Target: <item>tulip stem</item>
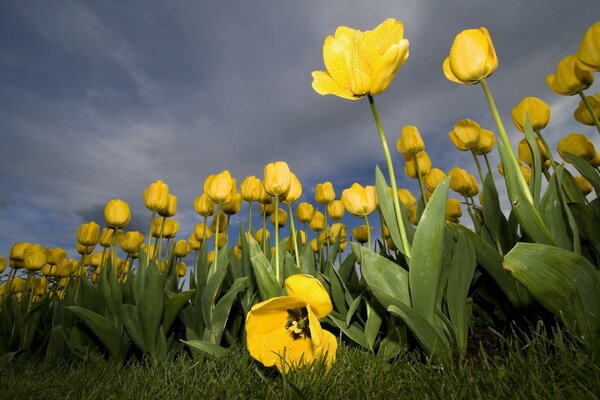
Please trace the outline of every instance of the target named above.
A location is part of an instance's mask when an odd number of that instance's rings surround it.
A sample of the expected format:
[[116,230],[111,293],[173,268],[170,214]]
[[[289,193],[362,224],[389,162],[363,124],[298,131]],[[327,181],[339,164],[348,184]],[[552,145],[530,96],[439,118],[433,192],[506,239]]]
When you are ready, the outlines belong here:
[[275,228],[275,258],[276,274],[276,278],[278,283],[281,284],[280,277],[279,253],[279,232],[278,209],[278,197],[276,194],[275,199],[275,211],[274,209],[275,217]]
[[325,226],[326,240],[325,240],[327,248],[326,249],[327,261],[329,261],[331,257],[330,251],[330,247],[329,234],[330,232],[328,224],[328,218],[327,205],[325,202],[323,205],[324,210]]
[[548,157],[554,170],[556,169],[557,165],[553,158],[551,150],[546,141],[542,135],[540,130],[535,131],[535,132],[537,136],[540,140],[545,150],[548,155]]
[[265,204],[263,211],[264,211],[262,215],[262,233],[261,242],[263,253],[267,257],[266,246],[266,206]]
[[154,221],[156,215],[156,211],[153,211],[152,214],[150,226],[148,234],[147,242],[146,257],[146,262],[144,267],[147,268],[149,264],[150,258],[150,248],[152,233],[152,229]]
[[213,273],[217,273],[218,258],[219,242],[218,244],[219,233],[220,211],[220,203],[217,203],[217,207],[215,217],[216,215],[216,221],[214,245],[214,253],[215,255],[213,263]]
[[251,235],[252,233],[252,201],[248,202],[248,233],[249,231]]
[[[497,126],[507,153],[509,156],[509,160],[502,160],[503,164],[509,162],[513,164],[515,170],[517,171],[518,183],[521,187],[523,192],[530,204],[533,204],[533,200],[529,187],[521,170],[518,161],[506,132],[489,88],[485,78],[481,78],[480,83],[492,114]],[[501,157],[502,159],[502,152],[500,152]]]
[[577,92],[580,96],[593,121],[595,126],[599,133],[600,133],[600,122],[593,109],[589,103],[587,99],[582,90],[578,90]]
[[479,160],[478,160],[477,156],[473,150],[471,150],[471,153],[475,161],[479,175],[482,184],[483,186],[484,181],[484,177],[482,171],[481,165]]
[[300,262],[298,246],[297,242],[297,238],[294,221],[293,214],[292,206],[291,203],[288,203],[288,208],[290,220],[290,227],[292,232],[292,237],[296,259],[296,264],[299,269],[300,267]]
[[414,163],[420,190],[421,194],[421,199],[424,209],[427,205],[428,201],[426,194],[425,187],[422,174],[419,165],[417,155],[415,154],[413,158]]
[[[371,240],[370,227],[367,214],[364,216],[367,232],[367,244],[369,249],[371,249]],[[385,239],[384,242],[385,244]]]
[[411,251],[402,217],[401,210],[397,194],[397,188],[393,164],[387,142],[372,95],[368,95],[370,106],[378,131],[383,149],[387,164],[391,187],[393,192],[392,199],[396,216],[396,221],[400,231],[403,250],[404,255],[405,255],[409,261],[411,256]]

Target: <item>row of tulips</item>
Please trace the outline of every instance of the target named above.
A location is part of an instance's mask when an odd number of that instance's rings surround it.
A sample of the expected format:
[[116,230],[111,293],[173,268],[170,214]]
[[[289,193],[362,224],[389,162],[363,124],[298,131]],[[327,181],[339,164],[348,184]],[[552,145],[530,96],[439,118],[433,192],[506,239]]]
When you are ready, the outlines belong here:
[[[417,126],[404,126],[396,145],[403,157],[406,177],[419,181],[419,200],[407,189],[397,188],[395,170],[373,96],[386,90],[409,53],[401,22],[389,18],[370,32],[341,27],[324,41],[323,53],[326,70],[313,72],[313,89],[354,101],[367,96],[385,156],[388,177],[377,166],[372,187],[354,183],[337,197],[331,181],[317,184],[314,204],[299,201],[304,187],[285,161],[267,163],[262,179],[250,175],[238,185],[228,170],[205,178],[202,194],[194,200],[194,208],[203,220],[186,239],[178,239],[177,199],[161,179],[149,185],[142,195],[149,214],[148,232],[124,231],[132,216],[128,204],[119,199],[110,200],[105,207],[105,228],[92,221],[81,226],[76,235],[79,259],[69,258],[65,250],[28,243],[15,243],[7,260],[0,256],[0,270],[4,282],[0,290],[0,354],[4,363],[26,350],[57,360],[69,354],[86,359],[110,358],[119,361],[144,357],[157,364],[176,354],[221,356],[228,345],[242,341],[255,359],[282,372],[317,360],[330,367],[336,356],[338,337],[389,359],[416,345],[428,356],[445,363],[466,354],[469,335],[477,321],[496,324],[553,314],[586,347],[600,339],[600,237],[596,230],[600,215],[597,197],[600,192],[600,155],[586,136],[574,132],[560,140],[557,151],[563,162],[558,163],[542,134],[550,120],[550,107],[541,99],[527,96],[512,111],[513,124],[525,137],[514,152],[496,108],[487,80],[499,65],[489,32],[484,28],[466,30],[457,35],[442,69],[448,79],[461,84],[480,84],[491,109],[500,137],[469,118],[458,121],[449,133],[449,141],[461,152],[470,152],[478,169],[474,174],[457,166],[447,172],[433,166]],[[599,128],[599,96],[584,96],[593,81],[592,71],[600,70],[600,21],[587,30],[577,53],[560,61],[555,74],[547,75],[548,85],[559,95],[580,95],[581,102],[574,114],[576,121]],[[488,155],[497,148],[501,161],[498,170],[504,179],[511,210],[506,217]],[[238,230],[230,226],[230,219],[246,205],[248,220]],[[341,221],[347,211],[361,220],[351,232]],[[463,206],[471,218],[473,229],[460,224]],[[259,230],[253,222],[254,202],[258,204]]]

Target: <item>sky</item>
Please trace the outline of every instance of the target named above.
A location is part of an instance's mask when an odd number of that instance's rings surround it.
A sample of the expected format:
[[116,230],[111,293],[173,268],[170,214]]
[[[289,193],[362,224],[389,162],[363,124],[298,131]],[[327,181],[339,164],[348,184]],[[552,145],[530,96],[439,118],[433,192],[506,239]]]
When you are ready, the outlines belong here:
[[[385,171],[385,162],[367,99],[349,101],[333,96],[319,96],[311,87],[311,71],[323,70],[322,43],[340,24],[368,31],[390,16],[404,22],[404,33],[410,44],[410,56],[385,92],[374,98],[392,150],[403,126],[418,126],[434,166],[446,170],[458,165],[476,174],[472,157],[455,149],[447,137],[455,122],[464,118],[474,119],[484,128],[497,132],[480,86],[459,85],[446,79],[441,68],[456,34],[467,28],[487,27],[499,58],[499,66],[488,82],[509,135],[515,144],[522,138],[510,119],[510,111],[525,96],[540,97],[552,107],[551,122],[543,133],[553,149],[560,138],[572,132],[584,133],[600,148],[596,129],[578,124],[571,116],[580,98],[557,96],[544,82],[561,58],[575,52],[586,29],[600,19],[600,2],[546,0],[489,2],[470,0],[447,2],[428,0],[363,2],[351,0],[307,1],[84,1],[6,0],[0,3],[0,255],[7,257],[13,243],[23,241],[63,247],[74,257],[75,233],[80,224],[93,220],[103,225],[103,206],[112,198],[128,201],[134,217],[126,229],[147,232],[151,213],[143,205],[143,190],[156,179],[163,179],[178,199],[179,237],[187,238],[201,218],[194,213],[193,199],[201,194],[205,178],[228,168],[239,183],[248,175],[262,176],[263,166],[272,161],[285,160],[303,184],[303,201],[314,201],[314,188],[317,182],[332,181],[338,195],[353,183],[373,184],[376,164]],[[399,186],[418,191],[416,182],[404,177],[401,155],[393,150]],[[599,92],[598,82],[588,90],[589,95]],[[496,166],[498,158],[495,150],[490,157]]]

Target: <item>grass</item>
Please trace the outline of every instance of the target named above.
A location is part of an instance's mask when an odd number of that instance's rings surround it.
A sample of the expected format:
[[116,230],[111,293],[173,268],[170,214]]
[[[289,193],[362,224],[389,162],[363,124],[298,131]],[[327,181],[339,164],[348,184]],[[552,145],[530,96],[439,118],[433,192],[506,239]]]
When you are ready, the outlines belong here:
[[414,352],[408,352],[389,362],[362,350],[342,345],[339,349],[337,361],[327,375],[320,366],[298,370],[284,378],[275,371],[263,368],[253,361],[241,346],[233,346],[223,359],[181,357],[157,367],[141,362],[119,365],[103,361],[97,362],[66,361],[60,364],[45,362],[25,356],[17,359],[0,371],[0,398],[7,399],[190,399],[194,398],[241,399],[297,399],[372,399],[383,398],[422,399],[460,399],[464,398],[507,399],[546,399],[550,398],[593,399],[600,397],[600,353],[585,351],[558,331],[551,336],[542,328],[522,339],[503,340],[501,354],[487,354],[482,347],[476,356],[447,368],[425,362]]

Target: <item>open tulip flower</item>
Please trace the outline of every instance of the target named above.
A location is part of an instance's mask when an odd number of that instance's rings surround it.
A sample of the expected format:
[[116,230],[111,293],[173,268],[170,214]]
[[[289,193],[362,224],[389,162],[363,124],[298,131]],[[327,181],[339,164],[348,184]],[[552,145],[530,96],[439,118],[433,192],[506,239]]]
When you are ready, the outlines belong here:
[[328,315],[332,310],[332,303],[326,290],[318,280],[309,275],[297,274],[286,278],[285,285],[288,295],[269,299],[253,306],[248,314],[246,322],[247,347],[251,356],[266,366],[275,366],[283,373],[287,373],[290,368],[295,368],[310,364],[315,361],[323,358],[328,368],[336,358],[337,341],[333,334],[321,328],[319,319]]
[[372,30],[363,32],[344,26],[337,28],[334,36],[328,36],[325,40],[323,51],[324,63],[327,71],[314,71],[312,75],[313,79],[312,86],[315,91],[322,95],[332,94],[347,99],[356,100],[366,95],[373,95],[384,92],[391,82],[397,70],[407,59],[409,55],[409,41],[403,38],[403,26],[402,22],[389,18]]

